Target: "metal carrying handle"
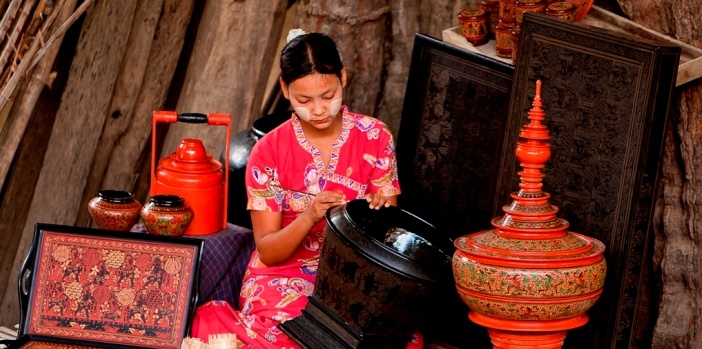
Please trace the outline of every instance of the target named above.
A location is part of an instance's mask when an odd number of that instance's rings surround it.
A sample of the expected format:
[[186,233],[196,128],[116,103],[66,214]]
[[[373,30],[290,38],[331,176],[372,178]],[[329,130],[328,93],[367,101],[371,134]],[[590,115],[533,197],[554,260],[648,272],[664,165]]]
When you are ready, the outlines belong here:
[[[30,291],[32,288],[32,284],[34,273],[34,269],[37,263],[36,258],[39,238],[37,232],[36,224],[35,223],[35,234],[29,251],[21,267],[18,279],[18,291],[20,307],[20,310],[25,309],[30,303]],[[20,314],[23,316],[21,317],[18,332],[18,339],[24,332],[27,314]]]
[[231,132],[231,118],[230,114],[216,113],[211,113],[207,114],[191,112],[187,113],[178,113],[174,111],[154,111],[152,123],[152,138],[151,183],[155,182],[156,157],[156,141],[157,123],[161,122],[168,123],[184,122],[188,123],[201,124],[205,123],[215,126],[226,126],[225,159],[225,177],[223,199],[224,197],[223,218],[222,229],[226,229],[227,225],[228,199],[229,165],[230,138]]
[[196,123],[207,123],[208,121],[208,117],[206,114],[200,113],[182,113],[177,115],[177,121],[179,122]]

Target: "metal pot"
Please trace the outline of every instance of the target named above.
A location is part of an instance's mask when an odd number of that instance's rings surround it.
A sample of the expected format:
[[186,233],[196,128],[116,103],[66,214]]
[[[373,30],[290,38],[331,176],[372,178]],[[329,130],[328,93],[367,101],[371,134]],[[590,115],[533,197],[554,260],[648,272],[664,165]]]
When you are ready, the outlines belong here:
[[[291,112],[287,111],[280,112],[266,115],[254,121],[251,128],[242,131],[231,138],[229,154],[229,180],[228,193],[227,222],[250,229],[252,228],[250,215],[246,208],[247,204],[247,193],[245,183],[245,173],[250,153],[256,143],[269,132],[280,125],[291,117]],[[220,157],[221,162],[225,159],[224,151]]]

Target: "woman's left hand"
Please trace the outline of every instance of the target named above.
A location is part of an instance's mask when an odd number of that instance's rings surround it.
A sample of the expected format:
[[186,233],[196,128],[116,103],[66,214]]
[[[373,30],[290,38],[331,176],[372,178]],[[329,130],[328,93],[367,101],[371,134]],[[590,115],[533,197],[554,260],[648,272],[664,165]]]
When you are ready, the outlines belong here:
[[372,209],[376,209],[377,210],[381,208],[382,207],[388,207],[392,205],[393,204],[390,199],[390,198],[377,194],[370,193],[365,196],[366,201],[369,203],[369,207]]

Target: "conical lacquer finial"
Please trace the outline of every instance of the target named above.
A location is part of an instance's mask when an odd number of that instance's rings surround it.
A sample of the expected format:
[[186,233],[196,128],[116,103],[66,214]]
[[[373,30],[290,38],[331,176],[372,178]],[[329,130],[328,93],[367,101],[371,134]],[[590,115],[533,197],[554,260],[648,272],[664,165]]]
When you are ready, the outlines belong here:
[[550,145],[547,141],[549,138],[548,130],[541,122],[544,118],[545,114],[542,108],[541,95],[541,80],[537,80],[536,85],[536,91],[531,110],[528,115],[529,123],[523,126],[519,135],[521,139],[517,145],[516,156],[524,170],[519,173],[521,181],[519,185],[521,189],[519,196],[530,197],[541,196],[542,180],[544,176],[540,170],[551,156]]
[[[523,170],[518,173],[520,177],[519,191],[512,194],[513,202],[502,209],[506,214],[493,220],[493,224],[497,229],[497,234],[507,237],[517,236],[534,238],[563,237],[569,224],[566,220],[557,217],[558,208],[549,203],[550,195],[542,190],[544,174],[540,171],[551,156],[549,140],[549,133],[545,125],[541,123],[545,117],[541,100],[541,81],[537,79],[535,96],[528,116],[529,122],[522,127],[516,149],[516,156]],[[522,229],[525,222],[529,222],[529,227],[534,229]]]

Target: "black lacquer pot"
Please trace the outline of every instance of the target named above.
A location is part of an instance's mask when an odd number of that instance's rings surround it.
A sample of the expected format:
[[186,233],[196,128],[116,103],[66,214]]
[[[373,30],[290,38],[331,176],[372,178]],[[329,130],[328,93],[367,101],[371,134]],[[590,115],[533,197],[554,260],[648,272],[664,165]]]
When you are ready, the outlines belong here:
[[404,348],[414,331],[418,329],[423,318],[433,286],[452,278],[451,259],[454,249],[452,241],[433,226],[415,215],[396,207],[383,208],[379,210],[370,209],[366,200],[355,200],[344,205],[331,208],[326,214],[327,223],[325,241],[320,257],[314,292],[302,316],[284,323],[281,328],[303,346],[309,348]]
[[[241,131],[230,139],[229,164],[229,175],[227,217],[227,222],[250,229],[252,229],[250,214],[247,209],[247,192],[245,182],[245,173],[250,154],[255,144],[268,133],[283,123],[291,117],[291,112],[278,112],[280,113],[266,115],[254,121],[251,128]],[[224,163],[226,154],[223,152],[220,157],[220,161]]]

